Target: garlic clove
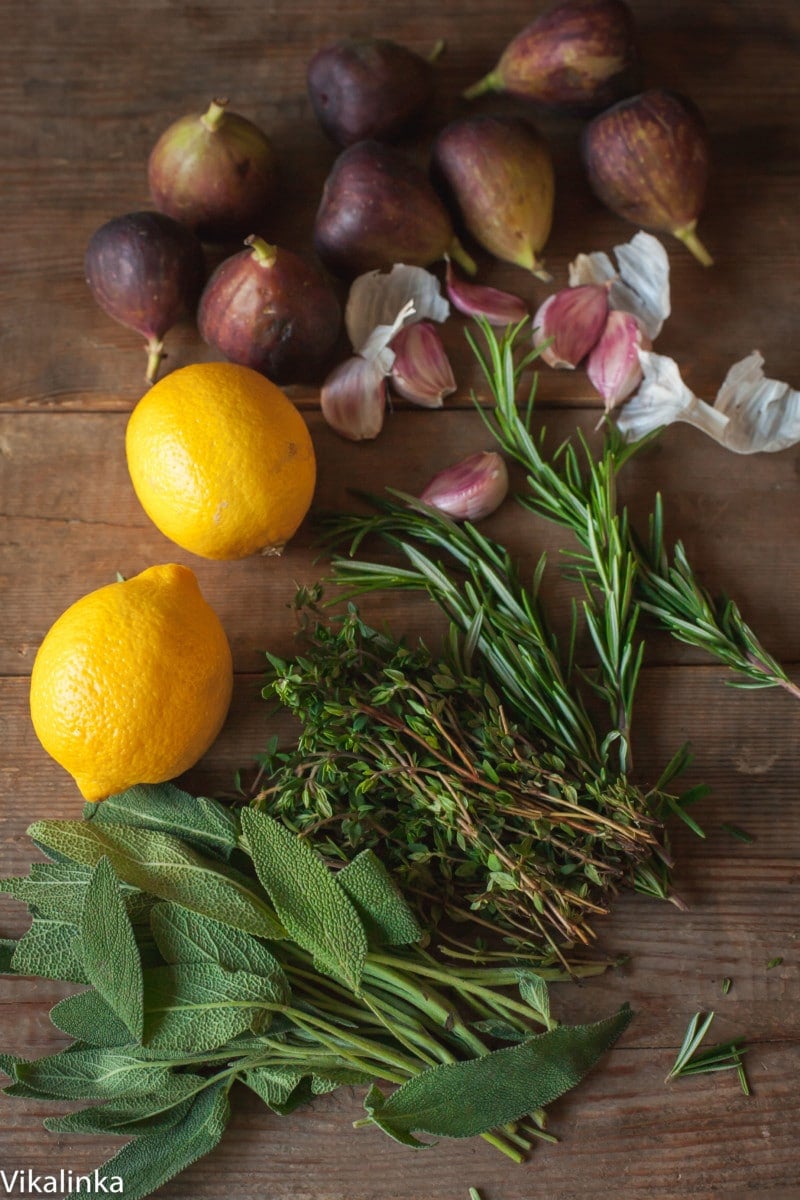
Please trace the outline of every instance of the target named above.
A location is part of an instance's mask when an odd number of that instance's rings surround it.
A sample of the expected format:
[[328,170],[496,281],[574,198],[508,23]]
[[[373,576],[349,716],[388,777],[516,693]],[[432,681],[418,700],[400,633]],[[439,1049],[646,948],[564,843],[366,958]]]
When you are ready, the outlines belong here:
[[610,412],[634,392],[642,381],[643,373],[638,350],[650,350],[652,344],[638,319],[630,313],[612,310],[608,315],[602,334],[589,355],[586,368],[589,380],[604,399],[606,412]]
[[509,488],[509,478],[506,463],[498,453],[491,451],[483,451],[474,454],[437,474],[429,483],[419,497],[422,501],[446,513],[456,520],[478,521],[496,510],[507,496]]
[[549,341],[540,354],[542,359],[552,367],[573,369],[587,356],[601,336],[609,314],[608,288],[603,284],[587,284],[560,290],[544,301],[535,314],[533,335],[534,345],[538,347]]
[[528,305],[521,297],[498,289],[469,282],[458,276],[448,258],[446,273],[446,288],[449,300],[458,311],[469,317],[484,317],[490,325],[501,327],[519,322],[529,315]]
[[321,411],[327,423],[340,435],[354,441],[374,439],[382,429],[387,399],[386,374],[378,363],[355,356],[336,366],[327,377],[321,389],[320,400]]
[[580,254],[569,264],[569,283],[571,287],[592,283],[609,285],[609,304],[611,308],[629,312],[638,318],[650,338],[655,341],[671,311],[669,258],[661,242],[650,234],[640,230],[629,242],[613,247],[620,270],[615,270],[609,257],[603,252]]
[[457,390],[451,365],[438,332],[430,322],[420,322],[401,328],[392,340],[391,347],[395,357],[390,376],[393,389],[406,400],[426,408],[438,408],[442,406],[443,398]]

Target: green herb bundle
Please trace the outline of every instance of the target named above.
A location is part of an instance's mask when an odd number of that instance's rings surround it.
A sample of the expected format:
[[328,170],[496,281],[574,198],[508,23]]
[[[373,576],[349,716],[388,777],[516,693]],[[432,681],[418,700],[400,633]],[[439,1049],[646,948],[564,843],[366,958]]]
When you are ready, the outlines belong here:
[[238,812],[166,786],[137,788],[87,810],[84,821],[37,821],[28,832],[50,861],[33,865],[29,877],[1,880],[0,889],[26,902],[34,916],[30,929],[14,946],[4,945],[3,969],[89,985],[52,1008],[52,1023],[76,1040],[63,1051],[30,1061],[3,1053],[0,1067],[13,1078],[5,1094],[47,1100],[86,1100],[88,1107],[44,1122],[53,1131],[116,1134],[133,1139],[104,1166],[105,1175],[122,1178],[128,1200],[144,1197],[218,1143],[229,1116],[228,1091],[239,1080],[277,1114],[286,1114],[317,1095],[347,1084],[369,1084],[362,1124],[376,1126],[405,1145],[424,1146],[417,1133],[443,1137],[482,1136],[517,1162],[544,1131],[542,1107],[575,1085],[625,1028],[631,1016],[627,1006],[606,1020],[584,1026],[564,1027],[551,1018],[545,972],[442,966],[419,946],[420,928],[385,869],[369,851],[332,873],[312,847],[271,818],[248,807]]
[[[581,589],[568,640],[559,646],[538,593],[546,564],[542,557],[529,584],[521,579],[507,550],[476,530],[401,492],[369,497],[374,515],[335,516],[326,523],[331,543],[349,543],[350,557],[334,557],[331,578],[348,599],[381,589],[424,590],[451,620],[449,642],[439,656],[367,629],[355,610],[325,622],[309,594],[298,596],[299,606],[310,601],[307,647],[289,663],[271,657],[265,690],[300,718],[304,731],[288,752],[272,747],[264,759],[264,785],[256,799],[296,829],[325,828],[331,854],[340,846],[376,845],[416,896],[431,897],[449,916],[504,930],[507,940],[547,962],[592,939],[595,920],[621,886],[672,899],[665,817],[675,811],[698,833],[702,832],[685,810],[704,788],[676,796],[667,789],[689,760],[681,747],[652,788],[641,789],[632,779],[632,711],[644,648],[639,632],[642,555],[616,496],[617,473],[640,446],[625,446],[612,430],[597,461],[581,439],[579,449],[567,442],[549,459],[530,431],[532,397],[524,415],[515,405],[520,378],[537,353],[514,360],[515,328],[500,340],[486,324],[487,358],[472,344],[495,398],[495,408],[483,416],[502,445],[530,470],[524,503],[575,532],[579,548],[566,552],[568,570]],[[405,562],[369,561],[357,555],[367,535],[379,535]],[[581,620],[589,633],[596,662],[579,666],[574,655]]]
[[666,852],[658,845],[662,832],[654,801],[627,783],[565,752],[554,739],[527,733],[509,718],[508,708],[485,678],[468,673],[465,663],[471,649],[457,642],[450,657],[435,659],[423,644],[410,648],[367,626],[353,607],[334,623],[319,618],[314,595],[304,595],[309,640],[304,652],[289,663],[270,656],[271,672],[264,694],[275,695],[303,724],[296,747],[281,751],[275,745],[262,761],[266,782],[253,799],[298,832],[314,832],[319,847],[335,861],[347,846],[373,846],[396,872],[429,926],[442,914],[512,935],[517,949],[536,951],[538,962],[552,962],[563,954],[562,947],[591,942],[595,916],[607,910],[608,897],[631,882],[641,865]]

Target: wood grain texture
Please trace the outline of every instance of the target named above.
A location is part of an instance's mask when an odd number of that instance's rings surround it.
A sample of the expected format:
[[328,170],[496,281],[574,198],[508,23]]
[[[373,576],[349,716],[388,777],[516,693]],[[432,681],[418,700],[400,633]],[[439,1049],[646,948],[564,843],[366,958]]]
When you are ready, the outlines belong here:
[[[294,727],[258,698],[263,651],[292,652],[294,587],[319,577],[312,521],[306,522],[282,560],[199,561],[172,546],[147,522],[128,483],[123,444],[126,415],[143,391],[141,341],[94,306],[83,279],[82,256],[91,231],[113,215],[148,206],[144,161],[167,123],[221,94],[273,135],[283,166],[281,194],[262,232],[294,250],[310,255],[313,214],[335,150],[314,125],[305,91],[305,64],[315,48],[343,32],[383,34],[423,52],[445,38],[437,98],[408,151],[423,163],[437,127],[465,109],[457,94],[492,66],[504,44],[539,10],[519,0],[471,0],[277,3],[90,0],[6,0],[0,51],[3,181],[0,191],[0,703],[0,872],[22,874],[37,855],[24,831],[38,817],[79,815],[75,786],[38,746],[27,713],[28,678],[36,648],[55,617],[76,597],[112,579],[170,559],[191,564],[230,635],[237,673],[233,707],[218,742],[183,782],[209,792],[230,793],[237,768],[247,776],[269,736],[290,739]],[[371,1130],[351,1131],[361,1096],[343,1091],[283,1120],[236,1092],[233,1124],[221,1147],[159,1193],[170,1200],[464,1200],[471,1185],[487,1200],[714,1199],[754,1195],[770,1200],[799,1197],[800,927],[800,706],[784,693],[734,692],[723,669],[650,629],[635,719],[635,762],[642,781],[652,780],[680,742],[690,740],[695,757],[687,782],[706,781],[713,790],[695,812],[707,835],[702,842],[683,827],[673,830],[677,888],[689,910],[625,895],[599,927],[598,948],[629,961],[600,979],[555,988],[554,1008],[563,1019],[595,1019],[629,999],[638,1015],[622,1041],[577,1091],[552,1106],[551,1123],[562,1144],[538,1146],[529,1165],[515,1169],[478,1140],[414,1154]],[[678,358],[691,388],[711,400],[729,364],[758,347],[770,375],[800,384],[800,226],[796,217],[800,164],[800,10],[792,0],[630,0],[640,28],[646,80],[690,93],[707,116],[713,155],[713,182],[699,230],[717,262],[708,272],[670,242],[674,311],[656,348]],[[800,675],[798,451],[738,459],[686,427],[674,427],[626,470],[622,490],[636,521],[644,519],[656,490],[664,492],[669,536],[682,539],[706,584],[734,596],[770,650]],[[336,438],[320,419],[314,386],[291,389],[309,419],[321,470],[314,512],[352,505],[347,488],[419,490],[436,470],[487,443],[468,391],[482,388],[456,318],[443,331],[460,387],[441,413],[397,407],[376,443],[357,447]],[[559,204],[546,258],[558,287],[577,252],[612,248],[634,233],[593,199],[578,162],[579,123],[537,112],[554,149]],[[0,1099],[0,1168],[89,1170],[117,1147],[112,1140],[42,1133],[49,1104]],[[65,1044],[47,1020],[47,1009],[70,989],[46,981],[0,977],[0,1048],[38,1056]],[[691,1014],[715,1008],[714,1038],[745,1037],[753,1096],[744,1098],[731,1074],[663,1083]],[[544,592],[557,630],[567,626],[571,590],[558,573],[559,532],[508,504],[485,525],[530,570],[542,550],[550,557]],[[542,372],[537,403],[554,443],[579,426],[593,437],[598,401],[582,372]],[[442,626],[423,599],[405,595],[366,601],[364,615],[433,642]],[[481,278],[539,303],[551,289],[479,254]],[[169,334],[167,369],[214,356],[186,321]],[[17,936],[27,924],[22,907],[0,896],[0,936]],[[480,101],[479,111],[520,111],[500,97]],[[738,824],[755,839],[743,845],[722,828]]]

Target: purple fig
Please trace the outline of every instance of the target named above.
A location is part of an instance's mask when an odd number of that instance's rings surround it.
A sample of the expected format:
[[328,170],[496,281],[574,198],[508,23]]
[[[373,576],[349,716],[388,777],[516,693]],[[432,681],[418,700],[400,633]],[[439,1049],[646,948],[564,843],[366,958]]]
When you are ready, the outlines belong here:
[[392,140],[401,135],[430,102],[433,92],[433,69],[430,61],[389,40],[365,37],[344,39],[318,51],[310,61],[307,76],[309,96],[316,116],[325,132],[343,148],[363,139]]
[[540,278],[549,279],[538,258],[551,229],[554,198],[554,171],[549,149],[543,138],[524,120],[514,117],[482,115],[457,119],[445,127],[438,136],[433,151],[433,171],[458,208],[466,228],[483,247],[498,258],[528,269]]
[[334,348],[341,326],[341,309],[335,294],[319,272],[294,253],[268,244],[260,238],[251,236],[245,242],[251,247],[226,259],[215,269],[203,292],[198,311],[198,328],[205,341],[223,353],[229,360],[258,370],[277,383],[311,382]]
[[315,248],[326,265],[335,273],[347,276],[359,275],[374,269],[389,269],[396,263],[425,267],[449,254],[467,270],[474,273],[475,265],[458,242],[448,212],[423,171],[402,152],[373,140],[366,140],[349,147],[338,156],[325,183],[314,227]]
[[507,92],[519,97],[580,114],[596,113],[636,90],[638,75],[638,54],[635,43],[633,15],[623,0],[561,0],[523,29],[508,45],[494,70],[465,92],[464,97],[470,99],[488,91]]
[[85,257],[86,280],[98,304],[119,323],[140,333],[146,338],[148,358],[146,379],[149,384],[155,380],[163,354],[163,337],[181,316],[195,312],[205,275],[205,262],[200,242],[191,230],[164,214],[144,210],[114,218],[95,231],[89,242]]
[[590,183],[598,198],[617,215],[647,229],[669,233],[681,240],[703,265],[710,265],[713,261],[694,231],[704,202],[709,171],[708,142],[704,122],[693,102],[674,92],[663,89],[653,89],[619,103],[592,120],[584,131],[582,151]]
[[243,116],[227,110],[227,100],[213,100],[206,113],[186,115],[169,126],[154,146],[148,160],[148,179],[153,202],[158,209],[189,226],[204,240],[222,242],[242,238],[261,225],[274,195],[276,182],[275,156],[270,140],[259,128]]

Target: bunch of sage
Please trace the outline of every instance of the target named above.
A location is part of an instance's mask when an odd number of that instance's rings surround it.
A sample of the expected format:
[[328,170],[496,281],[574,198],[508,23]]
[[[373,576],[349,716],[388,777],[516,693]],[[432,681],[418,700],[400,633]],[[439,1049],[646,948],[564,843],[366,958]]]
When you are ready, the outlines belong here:
[[45,1121],[50,1130],[122,1135],[133,1139],[104,1166],[105,1173],[122,1178],[128,1200],[145,1196],[216,1145],[229,1117],[228,1091],[239,1080],[280,1115],[342,1085],[369,1084],[361,1125],[375,1125],[399,1142],[420,1147],[419,1133],[440,1137],[481,1136],[519,1162],[535,1136],[545,1136],[543,1107],[576,1083],[623,1031],[631,1016],[627,1006],[606,1020],[583,1026],[561,1026],[551,1017],[546,979],[561,973],[442,965],[419,945],[420,928],[387,871],[369,850],[333,872],[311,846],[270,817],[249,807],[239,810],[165,786],[139,787],[86,810],[84,821],[37,820],[28,833],[50,861],[33,864],[29,876],[2,880],[0,889],[27,903],[34,920],[18,943],[3,943],[2,969],[88,985],[51,1009],[53,1025],[76,1040],[64,1050],[32,1061],[4,1053],[0,1065],[12,1078],[6,1095],[87,1102],[87,1108]]

